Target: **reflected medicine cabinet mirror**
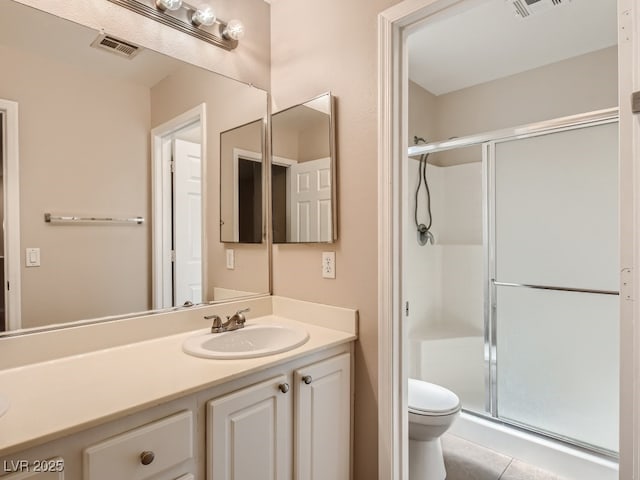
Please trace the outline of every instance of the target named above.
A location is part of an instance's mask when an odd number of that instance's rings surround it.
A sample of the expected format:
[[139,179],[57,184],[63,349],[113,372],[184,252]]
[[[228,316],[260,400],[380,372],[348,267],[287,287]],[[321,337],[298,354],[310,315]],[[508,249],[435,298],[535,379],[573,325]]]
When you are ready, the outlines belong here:
[[337,222],[335,131],[334,97],[328,93],[304,103],[273,114],[271,118],[272,150],[271,176],[273,243],[331,243],[337,240]]
[[263,170],[264,166],[263,157],[264,123],[262,119],[220,133],[220,241],[227,243],[261,243],[263,239],[263,190],[264,179]]
[[[4,67],[0,82],[0,120],[5,134],[0,143],[2,158],[12,149],[13,133],[5,130],[17,124],[19,184],[19,225],[5,221],[2,236],[18,246],[19,254],[2,258],[5,273],[9,263],[19,272],[19,280],[4,292],[8,307],[0,321],[0,336],[17,331],[24,333],[61,324],[142,314],[149,310],[269,293],[270,280],[268,244],[237,246],[235,269],[226,269],[225,246],[220,241],[220,164],[220,133],[267,116],[267,92],[140,46],[130,59],[98,46],[114,44],[118,39],[101,42],[98,31],[11,0],[0,1],[0,57]],[[133,219],[143,217],[141,222],[53,222],[65,216]],[[25,249],[39,249],[39,265],[25,266]],[[20,109],[12,122],[3,106],[10,102]],[[4,186],[11,185],[12,173],[5,162]],[[250,151],[262,152],[261,144],[247,146]],[[44,213],[51,213],[52,222],[45,221]],[[25,29],[24,25],[38,25],[38,29]]]

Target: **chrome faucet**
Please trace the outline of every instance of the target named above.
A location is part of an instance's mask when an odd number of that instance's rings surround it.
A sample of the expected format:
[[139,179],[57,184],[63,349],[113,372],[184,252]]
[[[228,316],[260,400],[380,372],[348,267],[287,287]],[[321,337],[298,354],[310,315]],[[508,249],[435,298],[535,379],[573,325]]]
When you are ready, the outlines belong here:
[[250,311],[250,308],[246,308],[238,311],[230,317],[228,315],[226,322],[222,321],[221,317],[215,314],[208,316],[204,316],[204,320],[213,320],[211,329],[211,333],[219,333],[236,330],[244,327],[246,320],[244,313]]

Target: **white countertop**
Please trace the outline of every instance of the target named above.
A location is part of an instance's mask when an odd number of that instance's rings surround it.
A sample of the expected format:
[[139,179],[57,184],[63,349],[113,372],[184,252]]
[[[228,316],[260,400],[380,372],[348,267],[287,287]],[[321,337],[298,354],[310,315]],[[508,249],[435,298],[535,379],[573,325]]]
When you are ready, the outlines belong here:
[[276,322],[285,324],[290,323],[301,325],[308,330],[310,338],[305,344],[290,351],[264,357],[238,360],[218,360],[197,358],[182,352],[182,341],[196,332],[190,331],[12,368],[0,371],[0,393],[10,404],[8,411],[0,419],[0,455],[21,450],[67,434],[74,433],[119,417],[186,395],[325,349],[352,341],[357,338],[357,312],[353,311],[353,327],[339,329],[320,327],[310,314],[311,323],[301,322],[276,314],[247,319],[247,324]]

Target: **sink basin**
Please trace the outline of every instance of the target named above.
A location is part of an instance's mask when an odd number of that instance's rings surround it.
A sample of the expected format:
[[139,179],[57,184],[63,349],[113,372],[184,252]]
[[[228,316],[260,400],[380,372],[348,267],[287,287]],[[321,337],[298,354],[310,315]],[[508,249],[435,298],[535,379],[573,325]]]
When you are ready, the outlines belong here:
[[297,326],[278,324],[254,324],[235,331],[213,334],[209,331],[187,338],[183,344],[183,352],[199,357],[217,359],[240,359],[260,357],[283,352],[293,349],[305,343],[309,337],[308,332],[303,328]]

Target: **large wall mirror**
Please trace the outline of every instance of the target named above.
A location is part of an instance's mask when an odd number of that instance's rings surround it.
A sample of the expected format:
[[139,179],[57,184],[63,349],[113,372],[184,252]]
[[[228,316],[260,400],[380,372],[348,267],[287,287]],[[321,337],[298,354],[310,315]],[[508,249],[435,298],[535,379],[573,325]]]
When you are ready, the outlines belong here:
[[[235,263],[228,266],[225,246],[220,241],[220,186],[229,180],[220,178],[220,134],[242,125],[254,125],[259,134],[248,149],[257,157],[262,156],[262,120],[267,114],[267,92],[141,47],[131,57],[112,51],[121,42],[119,50],[129,50],[125,39],[101,39],[96,31],[9,0],[0,1],[0,57],[3,67],[0,79],[0,103],[8,101],[18,103],[18,122],[2,113],[4,173],[0,187],[19,188],[19,222],[6,222],[2,237],[19,244],[19,255],[3,255],[3,271],[18,269],[19,285],[5,283],[4,299],[7,304],[0,319],[0,333],[128,314],[270,292],[268,244],[262,242],[235,246]],[[13,127],[17,127],[19,136],[18,173],[7,166]],[[262,195],[261,187],[255,184],[256,196]]]
[[272,115],[272,209],[273,243],[329,243],[337,240],[336,195],[336,161],[334,141],[335,135],[334,97],[328,93],[307,102],[276,113]]

